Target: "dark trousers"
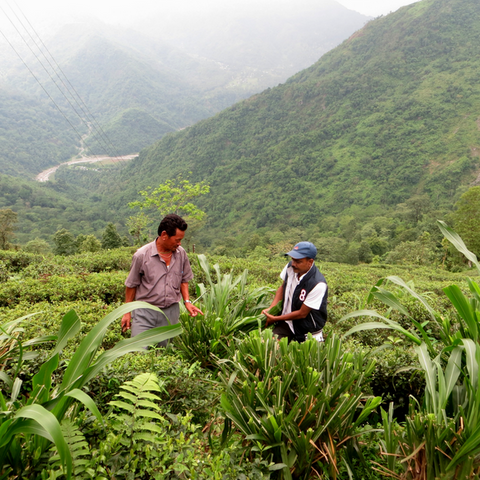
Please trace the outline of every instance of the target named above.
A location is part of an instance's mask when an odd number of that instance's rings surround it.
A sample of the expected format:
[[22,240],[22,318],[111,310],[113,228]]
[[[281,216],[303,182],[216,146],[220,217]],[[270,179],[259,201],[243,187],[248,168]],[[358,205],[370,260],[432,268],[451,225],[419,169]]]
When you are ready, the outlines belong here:
[[288,342],[292,341],[294,337],[293,333],[290,328],[288,324],[284,321],[280,321],[275,323],[275,325],[273,329],[273,333],[277,336],[279,340],[286,337],[288,338]]

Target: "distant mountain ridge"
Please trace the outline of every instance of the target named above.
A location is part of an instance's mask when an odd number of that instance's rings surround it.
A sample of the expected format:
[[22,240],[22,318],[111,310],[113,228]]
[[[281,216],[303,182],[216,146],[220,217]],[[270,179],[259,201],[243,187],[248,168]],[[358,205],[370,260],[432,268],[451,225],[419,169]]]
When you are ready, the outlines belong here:
[[[45,41],[48,48],[99,123],[107,129],[115,139],[115,148],[99,140],[100,135],[86,139],[86,145],[91,147],[90,153],[105,153],[128,154],[135,147],[142,148],[155,142],[167,132],[185,127],[212,115],[235,102],[282,80],[298,69],[295,65],[302,51],[310,50],[305,66],[317,59],[321,54],[349,35],[366,21],[366,17],[349,11],[329,0],[322,0],[319,5],[335,4],[335,10],[340,16],[335,23],[331,17],[319,27],[314,21],[304,25],[308,18],[305,14],[295,22],[275,12],[254,21],[254,14],[246,15],[240,22],[223,25],[218,37],[211,37],[212,31],[198,30],[198,34],[208,35],[209,39],[197,38],[189,43],[194,51],[182,50],[177,44],[146,35],[147,27],[139,28],[144,32],[109,27],[101,23],[68,25]],[[23,46],[19,51],[37,77],[77,129],[79,133],[58,131],[58,136],[74,137],[70,147],[74,154],[80,140],[78,136],[89,132],[81,123],[63,95],[59,93],[49,76],[38,63],[31,52]],[[19,59],[16,65],[7,63],[8,56],[1,56],[0,60],[5,82],[10,88],[46,102],[51,102]],[[137,121],[142,116],[141,124],[149,126],[139,139],[125,138],[119,119],[134,118],[121,113],[135,108]],[[229,64],[210,56],[206,46],[212,42],[230,53],[225,58]],[[309,3],[313,19],[322,10]],[[61,158],[63,154],[56,152],[51,159]],[[139,130],[132,123],[131,135]],[[157,32],[164,25],[157,21]],[[276,49],[281,51],[280,66]],[[0,161],[0,173],[6,171]],[[39,172],[34,166],[31,175]],[[155,131],[155,121],[161,126]],[[32,159],[31,165],[38,165],[37,161]],[[255,24],[253,30],[246,27]],[[306,1],[302,0],[297,9]],[[39,58],[46,64],[40,53]]]
[[319,229],[327,215],[345,215],[370,209],[371,214],[381,215],[415,195],[427,194],[436,209],[450,208],[459,195],[478,175],[480,88],[480,4],[473,0],[423,0],[370,23],[339,46],[322,57],[316,64],[292,77],[283,85],[267,90],[181,132],[171,135],[142,152],[138,160],[127,167],[117,186],[122,191],[115,194],[109,187],[109,196],[117,206],[135,197],[135,193],[146,186],[160,183],[179,174],[191,173],[194,180],[204,180],[212,186],[210,196],[201,203],[210,216],[206,235],[243,233],[260,228],[276,229],[313,224]]

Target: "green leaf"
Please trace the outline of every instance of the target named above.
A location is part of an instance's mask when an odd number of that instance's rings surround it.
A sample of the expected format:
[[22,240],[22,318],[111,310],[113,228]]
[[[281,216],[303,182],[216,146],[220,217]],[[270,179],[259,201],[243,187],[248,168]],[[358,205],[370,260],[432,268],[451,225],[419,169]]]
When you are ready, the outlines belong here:
[[16,414],[14,418],[28,418],[38,423],[46,434],[42,434],[40,430],[37,434],[49,439],[55,443],[59,454],[62,461],[62,465],[66,466],[67,473],[66,474],[68,479],[70,479],[72,470],[72,461],[70,452],[61,431],[60,425],[56,417],[50,412],[40,405],[28,405],[28,406],[21,408]]
[[393,293],[383,289],[378,289],[372,293],[374,297],[381,301],[387,305],[393,308],[401,313],[406,316],[410,316],[408,311],[406,309],[400,302],[399,300]]
[[91,397],[84,392],[78,389],[73,389],[65,395],[65,396],[74,398],[84,404],[103,425],[103,418],[94,401]]
[[390,276],[385,279],[403,288],[412,296],[421,302],[430,314],[432,319],[437,323],[437,318],[436,320],[435,312],[422,296],[416,292],[404,281],[400,277],[396,276]]
[[446,386],[445,384],[446,392],[446,400],[450,396],[457,381],[461,372],[461,364],[462,350],[460,347],[456,347],[451,353],[447,365],[445,372],[445,378]]
[[468,249],[462,239],[455,231],[448,227],[446,223],[440,220],[437,221],[437,222],[442,233],[454,246],[457,250],[461,253],[469,260],[476,265],[478,271],[480,274],[480,264],[475,254]]
[[[125,314],[139,308],[146,308],[160,311],[159,309],[145,302],[139,302],[138,301],[128,303],[119,307],[102,319],[86,336],[80,344],[72,358],[65,372],[61,386],[61,390],[68,390],[74,382],[83,375],[85,371],[89,366],[102,341],[108,327],[112,323]],[[80,388],[86,382],[81,382]]]
[[135,411],[136,410],[134,406],[128,403],[118,400],[112,400],[114,401],[110,401],[109,404],[128,411],[129,413],[133,414]]
[[477,344],[473,340],[463,338],[462,342],[466,352],[466,364],[468,372],[470,377],[470,381],[475,389],[478,388],[478,382],[479,368],[478,363],[476,357]]
[[50,399],[50,393],[52,378],[52,374],[58,366],[59,359],[58,354],[56,354],[43,364],[37,374],[33,377],[32,381],[33,387],[33,400],[37,403],[44,403]]
[[58,335],[57,343],[55,349],[52,354],[53,357],[56,354],[61,352],[67,343],[69,339],[76,335],[79,331],[81,327],[80,321],[75,311],[72,309],[64,315],[60,328]]
[[182,333],[182,326],[179,324],[162,327],[157,327],[141,333],[132,338],[126,339],[121,341],[111,349],[101,354],[93,365],[85,371],[80,384],[84,385],[98,374],[105,366],[127,353],[137,351],[144,351],[144,348],[150,346],[179,335]]

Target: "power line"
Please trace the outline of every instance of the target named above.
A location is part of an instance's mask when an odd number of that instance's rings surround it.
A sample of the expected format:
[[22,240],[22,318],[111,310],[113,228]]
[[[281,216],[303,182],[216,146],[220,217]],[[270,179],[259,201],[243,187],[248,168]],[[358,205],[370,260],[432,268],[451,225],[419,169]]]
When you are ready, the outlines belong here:
[[[68,87],[64,81],[43,51],[39,46],[28,30],[23,24],[12,7],[9,5],[12,11],[18,20],[49,64],[56,75],[70,94],[72,98],[82,111],[87,118],[88,121],[92,123],[97,132],[105,142],[106,146],[110,145],[113,149],[115,157],[119,157],[115,147],[93,115],[84,101],[61,68],[27,17],[15,1],[12,2],[20,12],[31,29],[56,66],[63,76],[68,84]],[[74,96],[72,93],[72,89],[75,94]]]
[[[60,76],[51,62],[11,6],[7,3],[20,24],[27,33],[37,48],[41,53],[65,88],[87,119],[82,116],[52,76],[44,64],[30,45],[17,26],[1,6],[1,10],[17,32],[20,37],[27,46],[48,75],[53,83],[60,92],[84,125],[86,126],[89,132],[93,133],[94,139],[108,151],[108,144],[113,148],[115,164],[120,158],[116,149],[94,117],[81,97],[75,89],[46,46],[28,19],[19,7],[15,4],[36,36],[42,44],[72,89],[75,93],[75,96]],[[59,106],[25,61],[4,32],[1,32],[7,42],[20,59],[32,76],[78,136],[82,144],[88,144]],[[82,103],[78,102],[77,97]]]

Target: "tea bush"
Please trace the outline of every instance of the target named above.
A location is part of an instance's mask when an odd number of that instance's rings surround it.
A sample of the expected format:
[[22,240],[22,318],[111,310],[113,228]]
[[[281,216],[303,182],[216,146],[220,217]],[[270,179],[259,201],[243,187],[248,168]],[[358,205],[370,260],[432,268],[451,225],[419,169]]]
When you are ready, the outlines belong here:
[[90,301],[100,301],[108,304],[124,300],[125,291],[124,282],[127,275],[123,272],[108,272],[83,275],[70,275],[65,277],[53,275],[42,279],[34,279],[30,278],[10,280],[0,286],[0,307],[7,307],[22,302],[33,304],[46,301],[52,303],[62,301],[69,301],[73,302],[81,300]]
[[211,373],[201,368],[198,363],[188,363],[180,357],[171,349],[159,349],[141,353],[133,353],[119,359],[107,367],[88,385],[88,392],[95,400],[101,411],[105,412],[108,408],[107,404],[119,390],[120,385],[132,379],[141,373],[148,372],[154,373],[158,376],[162,389],[159,394],[163,411],[169,413],[186,415],[190,411],[195,422],[204,425],[210,421],[221,392],[217,381],[213,378]]

